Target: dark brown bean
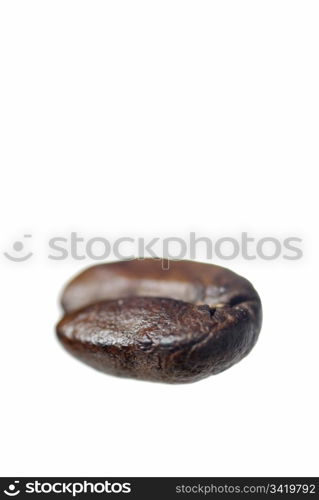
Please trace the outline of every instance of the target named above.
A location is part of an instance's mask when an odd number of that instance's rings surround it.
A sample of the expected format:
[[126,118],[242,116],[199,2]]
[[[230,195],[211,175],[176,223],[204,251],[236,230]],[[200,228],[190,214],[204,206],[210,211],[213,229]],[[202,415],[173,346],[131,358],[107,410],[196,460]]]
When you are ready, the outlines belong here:
[[86,270],[70,282],[63,293],[62,302],[66,315],[57,326],[58,337],[66,349],[81,360],[98,369],[110,374],[166,382],[190,382],[223,371],[247,355],[256,342],[261,326],[261,303],[257,292],[247,280],[222,267],[188,261],[164,261],[157,259],[145,259],[98,265]]

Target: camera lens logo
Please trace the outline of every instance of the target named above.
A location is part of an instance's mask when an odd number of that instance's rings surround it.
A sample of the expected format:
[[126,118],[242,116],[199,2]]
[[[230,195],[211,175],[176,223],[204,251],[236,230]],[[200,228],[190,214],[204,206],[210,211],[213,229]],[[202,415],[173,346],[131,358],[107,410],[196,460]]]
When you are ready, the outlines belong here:
[[[10,253],[4,252],[5,257],[12,261],[17,262],[23,262],[29,259],[34,254],[31,252],[22,254],[21,252],[24,250],[24,243],[21,241],[17,241],[13,243],[13,248],[15,255],[12,255],[10,251]],[[32,236],[31,234],[28,234],[24,235],[24,238],[31,238]]]
[[[7,490],[4,490],[4,493],[9,496],[15,496],[19,494],[20,492],[20,490],[18,490],[16,485],[19,484],[19,481],[14,481],[14,483],[12,483],[8,486]],[[7,491],[8,490],[10,491]]]

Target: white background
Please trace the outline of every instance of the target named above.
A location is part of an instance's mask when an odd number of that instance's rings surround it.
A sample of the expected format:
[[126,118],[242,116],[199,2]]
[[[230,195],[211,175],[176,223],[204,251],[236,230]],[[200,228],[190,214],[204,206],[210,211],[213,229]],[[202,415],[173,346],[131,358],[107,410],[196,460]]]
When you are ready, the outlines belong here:
[[[0,252],[1,294],[1,475],[103,475],[213,475],[318,475],[318,356],[317,237],[318,101],[319,4],[315,1],[174,1],[1,1],[0,15],[1,77],[0,81],[1,171],[0,199],[1,217]],[[57,299],[64,282],[92,261],[51,261],[46,258],[46,238],[72,231],[88,236],[181,236],[192,231],[204,236],[235,236],[246,230],[255,237],[271,235],[281,239],[292,234],[303,238],[304,259],[297,261],[234,260],[225,264],[250,279],[261,295],[264,309],[264,324],[258,344],[245,360],[222,374],[194,384],[172,386],[114,378],[95,371],[69,356],[55,340],[54,326],[61,314]],[[25,263],[12,263],[2,255],[27,233],[34,235],[28,245],[35,255]]]

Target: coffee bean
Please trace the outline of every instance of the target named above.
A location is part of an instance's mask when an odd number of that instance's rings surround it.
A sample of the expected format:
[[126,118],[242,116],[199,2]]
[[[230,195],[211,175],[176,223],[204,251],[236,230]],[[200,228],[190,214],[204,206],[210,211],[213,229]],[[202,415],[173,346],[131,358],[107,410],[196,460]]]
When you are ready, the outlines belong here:
[[229,270],[218,266],[187,261],[163,261],[159,259],[136,260],[98,265],[84,271],[67,285],[62,296],[62,304],[66,314],[57,326],[58,338],[69,352],[86,363],[106,373],[134,378],[174,383],[195,381],[227,369],[248,354],[257,340],[262,320],[261,303],[257,293],[249,281]]

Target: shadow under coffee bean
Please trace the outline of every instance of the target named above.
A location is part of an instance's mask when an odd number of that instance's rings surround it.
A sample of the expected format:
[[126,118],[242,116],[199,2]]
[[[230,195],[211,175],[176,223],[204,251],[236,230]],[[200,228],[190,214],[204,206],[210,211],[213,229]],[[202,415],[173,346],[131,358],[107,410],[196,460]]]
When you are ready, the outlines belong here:
[[165,261],[165,267],[161,259],[137,259],[99,265],[89,268],[73,279],[66,287],[62,296],[62,305],[66,316],[57,324],[57,335],[62,344],[70,353],[91,366],[106,373],[120,376],[172,383],[192,382],[227,369],[248,354],[257,341],[262,321],[261,299],[249,281],[229,270],[218,266],[188,261]]

